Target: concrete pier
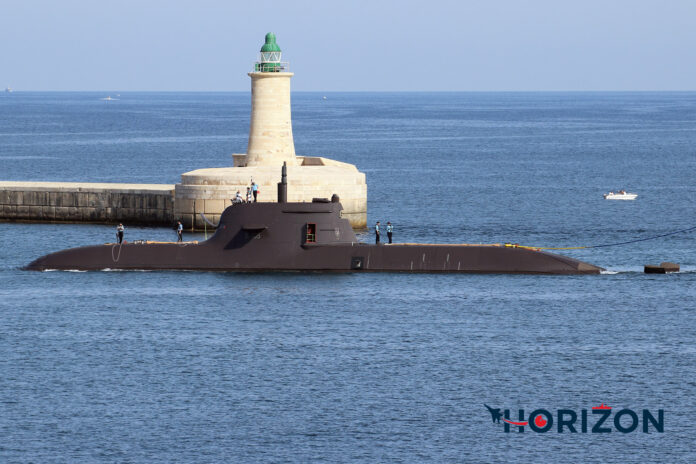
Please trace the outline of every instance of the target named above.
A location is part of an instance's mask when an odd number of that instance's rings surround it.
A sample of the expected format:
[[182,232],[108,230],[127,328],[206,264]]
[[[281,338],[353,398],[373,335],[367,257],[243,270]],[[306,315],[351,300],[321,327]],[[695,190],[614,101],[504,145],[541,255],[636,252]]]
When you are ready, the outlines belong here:
[[0,221],[60,222],[123,223],[146,225],[172,225],[174,221],[174,185],[160,184],[79,183],[65,182],[22,182],[0,181]]
[[[251,179],[260,187],[258,202],[277,202],[277,184],[280,179],[280,167],[270,166],[257,166],[252,168],[223,168],[201,169],[183,174],[181,183],[175,185],[175,216],[188,228],[203,229],[203,222],[199,213],[203,212],[210,221],[217,223],[222,211],[231,204],[231,200],[238,190],[244,195]],[[319,157],[296,157],[300,164],[288,166],[288,202],[311,202],[313,198],[331,198],[333,194],[338,194],[344,210],[342,216],[349,220],[353,228],[361,229],[366,227],[366,206],[367,188],[364,175],[353,165]]]

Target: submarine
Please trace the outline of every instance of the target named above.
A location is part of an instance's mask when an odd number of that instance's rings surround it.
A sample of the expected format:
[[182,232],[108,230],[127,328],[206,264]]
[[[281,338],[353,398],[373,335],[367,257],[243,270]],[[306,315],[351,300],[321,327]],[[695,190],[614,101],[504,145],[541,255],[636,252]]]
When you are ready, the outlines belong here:
[[158,242],[140,241],[120,244],[112,243],[68,249],[43,256],[30,263],[25,269],[41,271],[52,270],[176,270],[258,272],[279,271],[357,272],[464,273],[569,274],[600,274],[602,268],[571,258],[535,249],[504,244],[370,244],[359,242],[348,220],[341,217],[342,206],[336,194],[330,199],[315,199],[311,202],[287,202],[287,173],[284,165],[281,181],[278,185],[278,203],[242,203],[228,206],[221,216],[214,235],[202,242]]

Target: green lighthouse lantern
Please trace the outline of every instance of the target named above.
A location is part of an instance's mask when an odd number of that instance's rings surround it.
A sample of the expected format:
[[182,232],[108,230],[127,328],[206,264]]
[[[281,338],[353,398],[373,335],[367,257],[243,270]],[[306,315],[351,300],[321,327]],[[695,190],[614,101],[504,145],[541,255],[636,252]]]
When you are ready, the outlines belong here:
[[255,64],[255,72],[278,72],[283,71],[284,65],[280,62],[282,53],[280,48],[276,42],[275,34],[268,32],[265,37],[265,42],[260,51],[261,60]]

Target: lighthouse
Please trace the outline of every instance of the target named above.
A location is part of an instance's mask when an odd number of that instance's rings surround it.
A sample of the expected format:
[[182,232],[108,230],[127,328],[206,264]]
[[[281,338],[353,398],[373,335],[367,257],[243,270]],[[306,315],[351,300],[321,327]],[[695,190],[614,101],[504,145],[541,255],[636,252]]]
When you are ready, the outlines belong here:
[[315,198],[330,198],[337,193],[343,207],[343,217],[349,220],[354,228],[366,227],[367,191],[365,176],[354,165],[320,156],[300,156],[295,153],[292,124],[290,82],[294,74],[289,69],[289,63],[282,60],[283,54],[274,34],[270,31],[266,35],[257,60],[248,74],[251,80],[251,109],[248,141],[245,153],[232,153],[233,167],[204,168],[182,174],[180,183],[175,185],[174,213],[188,229],[203,229],[208,222],[215,224],[238,190],[243,194],[252,181],[260,188],[259,202],[277,202],[277,185],[283,163],[287,165],[287,202],[310,202]]
[[268,33],[265,37],[265,42],[260,51],[260,60],[254,64],[254,70],[248,74],[251,79],[251,112],[249,138],[247,152],[246,166],[273,165],[282,166],[283,161],[292,166],[297,164],[295,153],[291,120],[290,81],[293,75],[289,70],[288,62],[281,62],[282,52],[273,33]]

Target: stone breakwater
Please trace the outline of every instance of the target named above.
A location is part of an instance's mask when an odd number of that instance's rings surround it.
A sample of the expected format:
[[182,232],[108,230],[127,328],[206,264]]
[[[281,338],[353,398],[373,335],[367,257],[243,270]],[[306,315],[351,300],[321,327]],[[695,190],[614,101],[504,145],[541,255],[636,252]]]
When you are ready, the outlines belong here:
[[61,222],[113,223],[118,222],[143,225],[171,225],[175,222],[174,211],[174,185],[160,184],[135,184],[60,182],[18,182],[0,181],[0,221]]
[[[245,193],[244,178],[229,179],[230,173],[223,169],[193,171],[182,176],[185,180],[198,179],[198,184],[138,184],[59,182],[32,182],[0,181],[0,221],[96,223],[114,224],[120,222],[133,225],[172,226],[179,219],[187,230],[202,230],[206,227],[199,213],[204,213],[209,221],[216,225],[237,189]],[[312,177],[308,174],[303,175],[300,182],[290,181],[289,201],[309,201],[316,196],[330,198],[335,191],[342,195],[341,200],[344,209],[343,216],[350,221],[353,227],[360,229],[366,227],[366,187],[363,174],[355,171],[354,176],[333,175],[330,167]],[[274,169],[263,170],[255,169],[253,175],[262,189],[260,201],[277,201],[276,180],[278,176]],[[223,177],[224,182],[215,180],[219,177]]]

